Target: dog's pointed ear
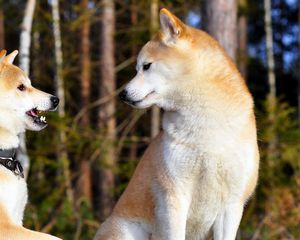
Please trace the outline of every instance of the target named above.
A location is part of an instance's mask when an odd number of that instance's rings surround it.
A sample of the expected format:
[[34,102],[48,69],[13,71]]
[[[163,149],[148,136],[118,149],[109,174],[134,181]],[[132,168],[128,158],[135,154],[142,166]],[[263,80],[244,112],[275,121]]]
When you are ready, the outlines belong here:
[[14,51],[5,57],[4,62],[11,64],[12,64],[14,60],[18,53],[18,50],[14,50]]
[[7,51],[5,50],[1,50],[0,55],[0,62],[2,62],[5,58]]
[[164,8],[160,10],[160,21],[163,34],[166,41],[173,41],[181,37],[183,33],[185,27],[184,23],[180,20],[174,15],[166,9]]

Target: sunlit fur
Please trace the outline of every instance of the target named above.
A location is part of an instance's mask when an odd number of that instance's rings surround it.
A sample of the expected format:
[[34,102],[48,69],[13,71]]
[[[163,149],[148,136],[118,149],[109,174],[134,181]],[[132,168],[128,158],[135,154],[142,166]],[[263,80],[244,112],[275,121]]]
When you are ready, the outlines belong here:
[[[35,123],[25,113],[33,108],[46,111],[52,108],[50,98],[52,95],[45,93],[32,87],[30,81],[24,72],[19,68],[11,64],[17,54],[17,50],[5,57],[5,51],[0,52],[0,149],[4,150],[18,147],[19,143],[18,135],[27,129],[39,131],[43,128]],[[24,209],[27,202],[27,187],[24,178],[17,176],[5,167],[0,164],[0,240],[58,240],[58,238],[45,234],[25,229],[22,225]],[[21,91],[17,88],[23,83],[27,90]]]
[[[126,101],[135,107],[142,108],[158,105],[165,110],[162,123],[163,131],[153,140],[140,161],[128,186],[115,207],[112,214],[100,228],[94,240],[141,240],[145,239],[158,240],[193,240],[206,239],[213,235],[215,240],[234,240],[242,215],[244,206],[254,190],[257,182],[259,159],[256,134],[256,127],[253,106],[253,100],[238,70],[217,42],[204,32],[187,26],[164,8],[160,14],[162,30],[142,48],[137,61],[137,74],[126,86]],[[153,63],[145,72],[142,66],[146,63]]]

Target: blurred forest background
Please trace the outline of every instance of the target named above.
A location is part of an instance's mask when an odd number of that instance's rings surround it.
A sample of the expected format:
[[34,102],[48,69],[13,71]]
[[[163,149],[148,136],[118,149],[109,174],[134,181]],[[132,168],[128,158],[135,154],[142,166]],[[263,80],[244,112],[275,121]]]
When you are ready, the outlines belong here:
[[17,62],[30,76],[34,85],[61,98],[59,112],[48,114],[49,127],[40,133],[28,132],[26,138],[27,149],[23,146],[19,156],[28,173],[29,203],[26,210],[24,224],[31,229],[48,232],[66,239],[91,239],[102,221],[109,213],[128,182],[141,155],[151,139],[160,129],[160,112],[156,107],[147,111],[135,110],[119,101],[116,96],[124,84],[134,76],[136,55],[141,47],[146,43],[159,27],[159,8],[166,7],[188,24],[206,30],[218,39],[237,64],[255,99],[261,157],[260,178],[256,193],[247,205],[237,239],[300,239],[300,52],[299,48],[300,40],[300,1],[294,0],[197,0],[60,0],[0,0],[0,48],[10,50],[19,49],[20,53]]

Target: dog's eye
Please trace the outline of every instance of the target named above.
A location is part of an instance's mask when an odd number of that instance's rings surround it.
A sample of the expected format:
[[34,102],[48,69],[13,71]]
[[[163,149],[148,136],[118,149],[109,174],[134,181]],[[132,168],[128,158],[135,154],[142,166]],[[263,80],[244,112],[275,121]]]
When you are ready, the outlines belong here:
[[25,85],[23,84],[22,84],[18,86],[18,89],[21,91],[25,91],[26,89]]
[[149,69],[152,64],[153,63],[147,63],[143,65],[143,70],[146,71]]

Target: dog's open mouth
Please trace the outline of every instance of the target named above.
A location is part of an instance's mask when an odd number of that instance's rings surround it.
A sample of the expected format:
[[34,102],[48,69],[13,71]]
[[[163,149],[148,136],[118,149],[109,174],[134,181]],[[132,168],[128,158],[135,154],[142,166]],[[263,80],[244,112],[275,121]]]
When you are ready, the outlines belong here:
[[42,125],[47,124],[46,117],[41,115],[39,115],[43,112],[41,111],[40,111],[36,108],[34,108],[26,112],[26,116],[27,115],[32,118],[33,122],[37,124],[41,124]]

